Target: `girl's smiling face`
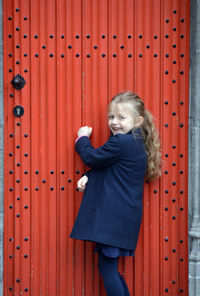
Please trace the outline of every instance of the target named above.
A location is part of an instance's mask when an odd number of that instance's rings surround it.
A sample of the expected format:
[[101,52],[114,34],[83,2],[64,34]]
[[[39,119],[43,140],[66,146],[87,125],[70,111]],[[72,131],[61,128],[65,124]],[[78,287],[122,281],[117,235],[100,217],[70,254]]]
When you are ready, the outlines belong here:
[[108,115],[108,125],[113,135],[118,134],[125,134],[127,133],[135,127],[138,127],[143,123],[144,119],[142,116],[134,117],[130,110],[131,106],[129,104],[117,103],[111,103],[109,108]]
[[114,135],[119,133],[121,134],[125,134],[135,127],[136,126],[134,123],[134,118],[130,111],[129,110],[130,107],[124,104],[116,103],[111,103],[108,114],[108,125],[111,131]]

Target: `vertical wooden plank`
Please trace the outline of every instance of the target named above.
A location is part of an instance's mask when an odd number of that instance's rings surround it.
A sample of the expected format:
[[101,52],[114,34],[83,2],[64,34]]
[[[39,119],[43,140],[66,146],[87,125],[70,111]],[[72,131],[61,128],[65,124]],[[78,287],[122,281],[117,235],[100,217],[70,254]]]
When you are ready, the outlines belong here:
[[39,11],[38,20],[39,26],[38,30],[39,40],[38,48],[39,60],[40,65],[38,71],[39,69],[40,85],[39,105],[40,123],[40,132],[38,140],[40,147],[40,173],[39,171],[40,179],[40,196],[38,201],[40,209],[40,239],[40,252],[39,256],[40,264],[39,262],[40,274],[40,292],[42,296],[48,294],[48,255],[49,257],[48,239],[49,201],[49,181],[48,158],[48,128],[48,115],[47,108],[49,99],[47,94],[48,82],[47,74],[48,68],[49,49],[47,45],[47,41],[49,37],[46,30],[47,24],[47,1],[39,1]]
[[67,242],[69,238],[66,237],[67,229],[67,199],[71,197],[66,195],[67,189],[68,184],[66,179],[67,169],[67,156],[66,152],[68,148],[67,145],[67,133],[68,129],[66,117],[67,117],[66,102],[66,44],[66,1],[57,1],[57,13],[56,17],[57,25],[57,53],[56,51],[57,59],[57,74],[56,78],[57,82],[57,95],[56,93],[57,101],[57,144],[59,141],[59,153],[57,153],[58,174],[57,175],[57,193],[58,197],[57,201],[57,233],[59,244],[59,256],[57,262],[57,294],[62,295],[66,294],[68,284],[69,272],[66,267],[67,267],[67,251],[68,246]]
[[[78,180],[82,164],[81,164],[77,154],[74,153],[74,141],[77,136],[77,131],[82,124],[81,99],[81,81],[82,61],[83,57],[82,46],[83,39],[82,30],[82,5],[80,0],[72,1],[72,27],[73,31],[72,42],[73,53],[72,62],[72,85],[73,83],[72,94],[73,101],[72,110],[72,118],[73,126],[72,128],[73,136],[70,140],[73,144],[74,165],[72,173],[74,176],[75,187]],[[75,283],[74,290],[74,296],[80,295],[84,289],[84,260],[83,262],[84,254],[84,242],[77,239],[74,243],[74,279]],[[76,217],[80,204],[80,198],[78,203],[78,192],[74,194],[75,202],[74,213]]]
[[12,111],[14,107],[14,93],[12,85],[10,83],[13,77],[14,59],[13,55],[14,49],[13,33],[14,25],[14,13],[13,2],[3,1],[3,20],[4,24],[3,29],[3,42],[4,48],[3,52],[4,56],[4,128],[4,149],[5,153],[4,162],[4,221],[4,295],[14,292],[14,264],[15,258],[14,254],[15,250],[15,238],[14,223],[15,219],[14,210],[14,197],[13,192],[11,191],[11,187],[13,191],[15,182],[14,174],[15,170],[14,157],[9,157],[9,153],[14,154],[14,119],[12,115]]
[[40,169],[40,140],[40,110],[40,70],[39,59],[35,57],[39,52],[39,45],[38,41],[39,35],[39,2],[30,2],[30,21],[31,19],[30,28],[30,42],[31,46],[30,51],[30,63],[31,71],[30,75],[31,83],[31,88],[30,92],[31,100],[30,104],[31,110],[31,152],[32,156],[31,161],[31,182],[32,186],[31,191],[31,234],[32,238],[31,243],[31,287],[33,295],[37,295],[40,294],[40,288],[42,283],[40,280],[40,217],[40,206],[39,199],[40,195],[38,190],[35,188],[39,188],[39,180],[41,172]]
[[19,52],[21,68],[20,74],[24,77],[26,83],[24,87],[21,91],[21,104],[24,109],[24,114],[21,119],[17,121],[17,127],[21,129],[21,141],[19,150],[21,150],[21,171],[20,173],[21,191],[19,196],[16,196],[17,202],[20,203],[21,221],[21,252],[20,256],[21,272],[21,294],[25,293],[30,295],[31,279],[31,263],[30,259],[31,247],[31,217],[30,213],[31,199],[31,144],[30,146],[31,124],[30,119],[31,119],[30,96],[30,19],[29,10],[30,12],[29,2],[23,0],[20,4],[20,11],[21,9],[20,18],[20,43],[16,45],[17,49]]

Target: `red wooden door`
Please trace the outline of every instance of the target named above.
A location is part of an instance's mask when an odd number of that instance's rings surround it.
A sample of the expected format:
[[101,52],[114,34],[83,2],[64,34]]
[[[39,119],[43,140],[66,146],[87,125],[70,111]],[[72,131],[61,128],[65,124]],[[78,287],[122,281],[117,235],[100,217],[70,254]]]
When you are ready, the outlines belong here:
[[[120,258],[119,269],[126,279],[131,295],[141,296],[174,295],[188,295],[187,194],[187,180],[188,100],[190,4],[189,0],[66,0],[3,0],[4,24],[4,84],[5,136],[5,179],[4,262],[4,295],[85,296],[105,295],[103,284],[97,269],[97,257],[93,253],[93,244],[69,239],[69,235],[83,195],[75,190],[77,181],[85,169],[74,149],[74,142],[78,128],[83,125],[93,125],[92,143],[97,146],[103,143],[108,137],[106,114],[107,103],[113,95],[123,90],[133,90],[143,98],[147,107],[154,115],[157,127],[160,131],[162,147],[163,171],[161,179],[149,184],[145,184],[143,220],[135,258]],[[25,79],[25,85],[21,84],[20,79],[16,78],[17,73]],[[14,83],[10,83],[15,76]]]

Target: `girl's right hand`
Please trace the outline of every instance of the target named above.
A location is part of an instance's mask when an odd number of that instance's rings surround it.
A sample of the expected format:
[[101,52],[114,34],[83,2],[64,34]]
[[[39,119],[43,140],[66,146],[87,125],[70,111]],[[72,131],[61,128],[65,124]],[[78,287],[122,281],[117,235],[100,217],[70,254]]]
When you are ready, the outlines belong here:
[[77,184],[79,191],[83,192],[85,189],[86,185],[88,181],[88,177],[85,175],[80,179],[78,180]]
[[92,127],[84,126],[79,129],[77,135],[78,133],[78,137],[86,135],[86,136],[90,137],[90,136],[92,132]]

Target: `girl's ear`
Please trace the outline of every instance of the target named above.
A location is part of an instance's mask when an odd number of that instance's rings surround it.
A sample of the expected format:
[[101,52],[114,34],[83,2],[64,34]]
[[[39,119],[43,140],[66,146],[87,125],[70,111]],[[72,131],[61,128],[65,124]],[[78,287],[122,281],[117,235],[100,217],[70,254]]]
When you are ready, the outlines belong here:
[[144,117],[140,116],[137,118],[137,123],[135,125],[136,127],[142,125],[144,121]]

